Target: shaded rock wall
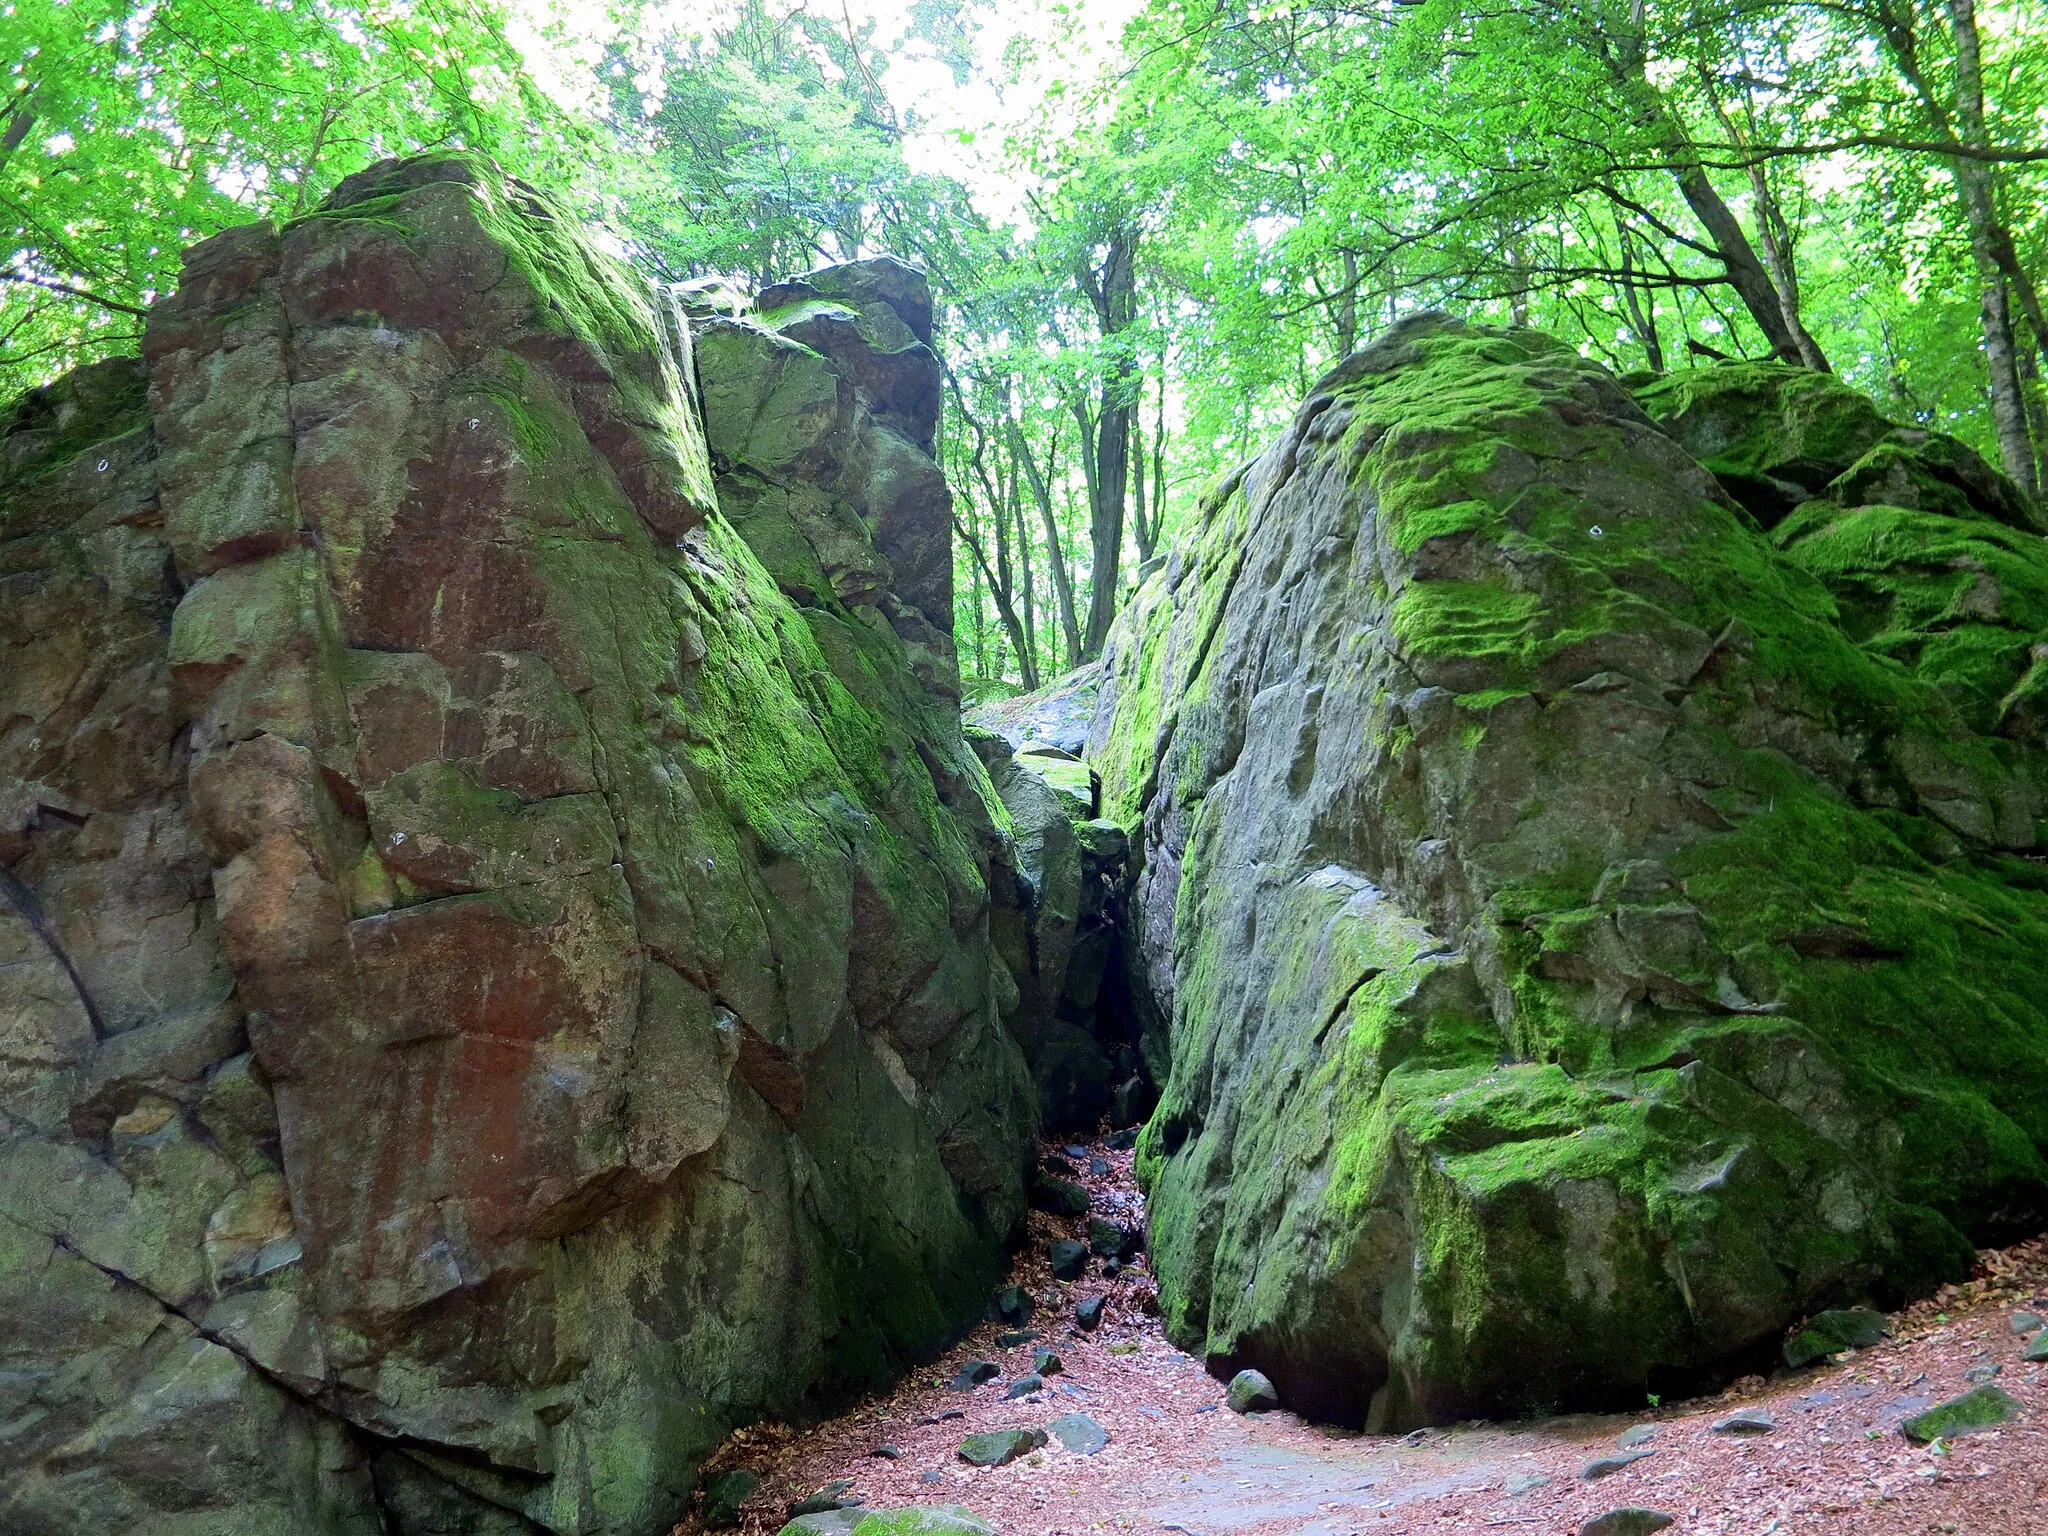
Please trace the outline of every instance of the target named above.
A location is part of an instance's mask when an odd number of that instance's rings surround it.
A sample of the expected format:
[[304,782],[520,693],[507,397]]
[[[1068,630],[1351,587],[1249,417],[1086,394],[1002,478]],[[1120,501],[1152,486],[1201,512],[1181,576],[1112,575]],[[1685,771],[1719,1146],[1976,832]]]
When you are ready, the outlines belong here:
[[678,1516],[702,1456],[737,1421],[806,1414],[895,1373],[978,1316],[1021,1210],[1035,1109],[1021,1056],[997,1017],[1009,980],[988,944],[988,876],[1007,818],[956,722],[945,491],[930,460],[929,302],[909,268],[819,273],[805,345],[735,312],[708,325],[699,372],[686,319],[529,191],[448,155],[372,168],[294,226],[235,229],[192,250],[177,292],[151,313],[143,358],[76,373],[16,409],[0,488],[0,1258],[0,1532],[663,1531]]
[[[1565,1405],[1624,1404],[1742,1370],[1809,1308],[1922,1288],[1968,1264],[1971,1242],[2038,1226],[2048,1209],[2048,907],[2039,698],[2048,551],[2017,495],[1959,443],[1897,430],[1836,383],[1789,369],[1679,375],[1634,399],[1614,378],[1545,337],[1416,318],[1320,382],[1275,447],[1211,494],[1113,635],[1088,755],[1135,847],[1129,942],[1138,1004],[1171,1041],[1170,1081],[1139,1146],[1167,1328],[1221,1372],[1256,1364],[1300,1410],[1385,1427]],[[1681,443],[1731,471],[1749,511]]]
[[1086,764],[1055,749],[1013,752],[1004,737],[980,725],[969,725],[968,738],[983,757],[1011,820],[1013,842],[991,870],[991,938],[1015,986],[1002,1005],[1005,1024],[1023,1049],[1046,1129],[1061,1132],[1092,1130],[1106,1117],[1118,1128],[1137,1123],[1151,1107],[1151,1082],[1139,1053],[1125,986],[1123,950],[1129,847],[1123,827],[1099,817],[1100,783]]

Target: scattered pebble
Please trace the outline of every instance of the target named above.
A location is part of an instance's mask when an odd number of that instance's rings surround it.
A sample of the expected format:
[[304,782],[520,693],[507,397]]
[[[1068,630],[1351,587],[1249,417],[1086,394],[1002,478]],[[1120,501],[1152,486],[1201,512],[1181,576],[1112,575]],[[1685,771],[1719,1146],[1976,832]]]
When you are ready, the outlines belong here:
[[1645,1445],[1655,1437],[1658,1426],[1651,1424],[1638,1424],[1623,1432],[1618,1438],[1617,1443],[1620,1449],[1629,1450]]
[[1050,1347],[1040,1346],[1033,1353],[1033,1368],[1035,1373],[1042,1377],[1060,1374],[1064,1368],[1060,1356]]
[[1583,1466],[1579,1475],[1582,1481],[1596,1481],[1619,1472],[1636,1463],[1652,1456],[1656,1453],[1644,1448],[1593,1459]]
[[1004,1394],[1005,1399],[1015,1400],[1044,1390],[1046,1384],[1042,1376],[1034,1372],[1019,1378],[1012,1382]]
[[1552,1480],[1548,1475],[1530,1473],[1509,1475],[1504,1485],[1504,1493],[1509,1497],[1519,1497],[1551,1485]]
[[1076,1306],[1075,1319],[1081,1329],[1092,1332],[1098,1328],[1101,1322],[1106,1298],[1098,1295],[1081,1300]]
[[1773,1414],[1766,1409],[1753,1407],[1741,1409],[1715,1422],[1711,1428],[1716,1433],[1736,1435],[1755,1435],[1773,1433],[1778,1425]]

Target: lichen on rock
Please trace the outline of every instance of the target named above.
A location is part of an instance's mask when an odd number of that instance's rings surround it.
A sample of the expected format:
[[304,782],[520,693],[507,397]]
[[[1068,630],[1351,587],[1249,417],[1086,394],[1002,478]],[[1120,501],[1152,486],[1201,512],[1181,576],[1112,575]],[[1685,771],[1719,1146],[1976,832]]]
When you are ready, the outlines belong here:
[[[1168,1332],[1223,1375],[1255,1366],[1301,1411],[1392,1429],[1480,1414],[1620,1404],[1738,1374],[1812,1310],[1919,1290],[2048,1208],[2048,1007],[2031,975],[2048,936],[2048,883],[2039,875],[2045,766],[2030,709],[2042,622],[2031,605],[2048,560],[2030,505],[1958,444],[1893,425],[1832,379],[1743,365],[1625,386],[1547,337],[1422,316],[1402,323],[1319,382],[1276,445],[1208,496],[1112,633],[1088,755],[1134,845],[1129,956],[1135,1007],[1171,1054],[1163,1099],[1138,1146]],[[1868,485],[1922,485],[1903,508],[1860,504]]]
[[[0,1245],[11,1462],[0,1523],[34,1529],[664,1531],[679,1517],[703,1455],[737,1422],[814,1413],[924,1357],[978,1317],[1021,1216],[1035,1110],[987,929],[991,864],[1006,856],[1006,815],[957,722],[944,487],[916,435],[914,389],[875,400],[875,382],[926,366],[859,304],[863,284],[909,306],[924,281],[908,268],[840,283],[861,323],[823,354],[728,312],[697,351],[686,305],[597,248],[547,199],[472,156],[441,154],[372,166],[305,220],[232,230],[200,245],[149,319],[143,357],[75,374],[16,408],[0,483],[0,556],[10,591],[0,635],[0,860],[5,866]],[[756,384],[749,349],[793,361],[794,395],[735,438],[729,407]],[[760,508],[770,496],[833,581],[795,582]],[[730,371],[719,327],[745,333]]]

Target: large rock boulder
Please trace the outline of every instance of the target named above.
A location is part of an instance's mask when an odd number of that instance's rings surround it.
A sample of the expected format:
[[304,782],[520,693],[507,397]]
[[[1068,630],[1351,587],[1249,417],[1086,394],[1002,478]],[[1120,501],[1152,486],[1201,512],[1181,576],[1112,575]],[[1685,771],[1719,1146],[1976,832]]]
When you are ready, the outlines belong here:
[[[998,1016],[1010,983],[988,940],[988,870],[1006,848],[1001,805],[962,734],[935,551],[947,540],[943,486],[919,443],[913,390],[875,401],[856,334],[821,352],[736,315],[713,323],[745,336],[698,359],[678,307],[593,246],[540,196],[458,155],[375,166],[295,225],[239,228],[201,244],[149,319],[143,358],[84,370],[22,401],[8,421],[0,484],[0,1449],[0,1531],[660,1533],[679,1517],[703,1456],[736,1422],[813,1414],[935,1350],[978,1316],[1021,1214],[1036,1112],[1021,1055]],[[788,391],[758,398],[757,353]],[[916,308],[905,268],[882,298]]]
[[[1634,1402],[1751,1367],[1795,1318],[1836,1301],[1891,1298],[1965,1269],[1973,1241],[2038,1227],[2048,1208],[2048,873],[2042,862],[2045,769],[2037,717],[2047,552],[2025,501],[1952,443],[1912,440],[1861,403],[1863,430],[1789,437],[1787,401],[1848,392],[1779,370],[1774,437],[1742,451],[1740,413],[1694,440],[1713,378],[1644,389],[1669,436],[1607,372],[1543,336],[1417,317],[1343,363],[1315,388],[1275,447],[1212,493],[1113,635],[1089,755],[1135,847],[1129,947],[1139,1002],[1170,1036],[1171,1077],[1139,1145],[1166,1327],[1222,1375],[1255,1366],[1301,1411],[1392,1429],[1473,1414]],[[1769,534],[1680,443],[1779,486]],[[1864,506],[1865,483],[1922,489],[1902,506]],[[1904,464],[1894,478],[1849,473],[1879,451]]]

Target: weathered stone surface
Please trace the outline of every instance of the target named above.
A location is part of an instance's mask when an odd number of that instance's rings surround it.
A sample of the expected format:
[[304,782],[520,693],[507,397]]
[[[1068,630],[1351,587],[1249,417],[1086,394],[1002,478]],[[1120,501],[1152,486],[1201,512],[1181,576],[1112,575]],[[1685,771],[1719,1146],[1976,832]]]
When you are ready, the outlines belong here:
[[[942,588],[901,586],[947,546],[938,472],[861,381],[854,339],[827,357],[746,321],[747,345],[792,358],[793,389],[735,435],[729,406],[758,381],[699,357],[677,306],[593,247],[540,196],[473,160],[443,155],[374,167],[282,232],[258,225],[205,242],[149,319],[144,359],[79,372],[15,407],[0,482],[0,1152],[0,1526],[45,1532],[664,1531],[680,1514],[702,1456],[738,1421],[813,1413],[925,1356],[979,1316],[1021,1215],[1035,1112],[1023,1058],[1000,1020],[1009,978],[988,940],[989,869],[1006,854],[1001,804],[960,732]],[[755,490],[855,514],[829,553],[848,580],[793,588],[751,543]],[[867,518],[917,556],[877,551]]]
[[972,726],[968,736],[990,771],[991,781],[1009,813],[1014,837],[1007,871],[1000,857],[992,873],[992,937],[1017,988],[1004,1019],[1026,1053],[1045,1125],[1053,1130],[1093,1128],[1110,1108],[1115,1085],[1138,1074],[1142,1066],[1123,1000],[1121,942],[1128,842],[1120,827],[1094,819],[1100,792],[1086,763],[1054,752],[1012,752],[1000,735]]
[[[1734,474],[1785,482],[1775,540],[1605,372],[1544,338],[1419,317],[1346,361],[1316,388],[1276,447],[1207,498],[1112,634],[1088,757],[1135,849],[1127,950],[1141,1026],[1172,1050],[1164,1096],[1138,1146],[1166,1328],[1222,1375],[1256,1364],[1300,1411],[1386,1428],[1563,1405],[1612,1406],[1724,1376],[1816,1307],[1914,1292],[1968,1266],[1971,1240],[2019,1230],[2048,1211],[2048,1011],[2034,959],[2048,942],[2048,894],[2035,863],[2048,772],[2028,730],[1992,722],[1991,679],[1960,690],[1854,619],[1802,546],[1861,512],[1820,495],[1893,431],[1871,410],[1807,412],[1752,449],[1698,426],[1714,380],[1673,376],[1672,432]],[[1999,592],[2040,589],[2048,559],[1969,470],[1955,478],[1969,500],[1915,511],[2011,557]],[[2030,645],[2046,642],[2016,598],[1992,621],[1986,594],[1952,615]],[[1907,622],[1940,630],[1911,594]]]
[[959,1458],[975,1466],[1000,1467],[1044,1445],[1048,1439],[1045,1433],[1038,1430],[1013,1429],[980,1433],[966,1437],[958,1451]]
[[1270,1410],[1279,1406],[1279,1398],[1272,1382],[1262,1372],[1248,1368],[1236,1373],[1230,1380],[1227,1393],[1227,1401],[1232,1410],[1239,1413]]
[[1760,1408],[1747,1408],[1738,1410],[1711,1425],[1714,1432],[1739,1436],[1768,1434],[1776,1431],[1777,1425],[1774,1415],[1768,1410]]
[[1900,1427],[1903,1436],[1918,1445],[1940,1438],[1950,1439],[1994,1428],[2024,1417],[2024,1406],[2000,1388],[1984,1385],[1904,1421]]
[[1089,1414],[1075,1413],[1057,1417],[1047,1424],[1046,1429],[1067,1451],[1086,1456],[1095,1455],[1107,1446],[1109,1439],[1107,1430]]
[[1020,753],[1034,746],[1055,748],[1077,757],[1085,752],[1097,705],[1102,675],[1101,663],[1091,663],[1078,668],[1036,692],[983,702],[967,713],[969,724],[1001,734],[1012,750]]
[[1867,1308],[1824,1310],[1808,1320],[1785,1340],[1782,1353],[1786,1365],[1795,1369],[1852,1348],[1867,1348],[1880,1342],[1887,1336],[1888,1328],[1882,1315]]
[[1677,1517],[1660,1511],[1636,1507],[1622,1507],[1607,1511],[1585,1522],[1580,1528],[1579,1536],[1650,1536],[1673,1525]]
[[868,1512],[853,1529],[860,1536],[997,1536],[994,1527],[962,1506],[954,1505],[912,1506]]

